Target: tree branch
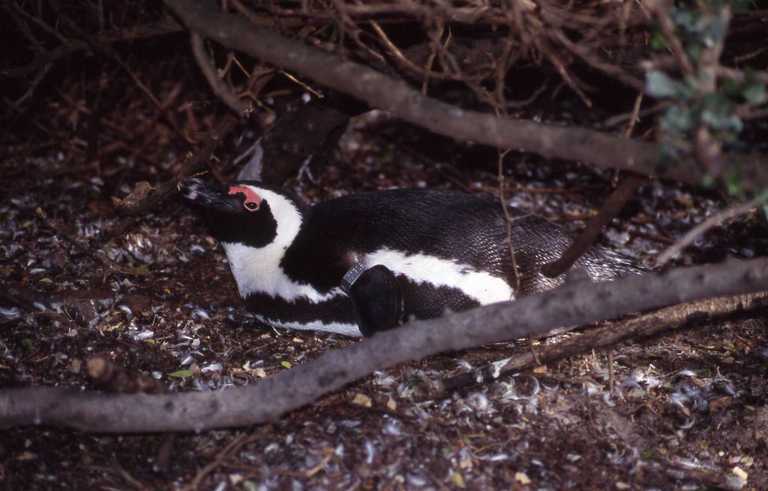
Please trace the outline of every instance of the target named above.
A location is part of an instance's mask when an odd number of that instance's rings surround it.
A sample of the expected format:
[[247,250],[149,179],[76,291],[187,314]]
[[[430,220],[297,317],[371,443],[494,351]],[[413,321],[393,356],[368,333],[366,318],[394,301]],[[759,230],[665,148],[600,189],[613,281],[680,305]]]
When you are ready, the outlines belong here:
[[105,394],[58,388],[12,389],[0,392],[0,429],[33,424],[73,428],[85,431],[115,433],[194,431],[264,423],[305,405],[377,370],[447,351],[454,351],[546,332],[558,326],[583,324],[614,318],[625,314],[709,297],[744,294],[768,289],[768,257],[747,261],[732,260],[720,265],[709,265],[676,270],[663,275],[650,274],[585,287],[580,281],[546,293],[528,297],[509,303],[500,303],[436,319],[412,322],[401,328],[378,334],[372,338],[343,349],[331,351],[312,361],[250,386],[219,391],[155,395],[143,394]]
[[437,391],[428,396],[432,399],[438,398],[454,390],[484,383],[490,383],[507,374],[546,363],[600,349],[605,349],[623,342],[648,338],[687,327],[704,327],[742,313],[753,317],[764,316],[768,305],[768,293],[762,292],[751,294],[707,299],[668,307],[632,318],[611,322],[572,337],[556,344],[550,344],[536,347],[536,351],[528,350],[470,371],[445,379],[440,383]]
[[[693,160],[689,158],[664,167],[659,167],[661,146],[586,129],[552,126],[529,121],[499,118],[489,114],[465,110],[422,95],[406,83],[367,67],[285,37],[271,30],[254,26],[241,16],[223,13],[216,9],[214,2],[191,0],[164,0],[167,4],[190,29],[229,48],[243,52],[365,101],[373,107],[389,111],[395,116],[439,134],[462,140],[485,144],[504,149],[510,148],[538,154],[544,157],[580,161],[600,167],[621,169],[650,176],[662,177],[697,185],[703,175]],[[768,185],[768,165],[758,156],[733,155],[730,160],[737,161],[747,176],[743,181],[754,189]]]
[[240,100],[237,94],[222,80],[218,76],[216,68],[212,60],[209,59],[205,50],[204,41],[200,35],[195,32],[191,32],[191,43],[193,54],[200,68],[214,93],[234,112],[240,117],[246,114],[249,110],[249,104]]

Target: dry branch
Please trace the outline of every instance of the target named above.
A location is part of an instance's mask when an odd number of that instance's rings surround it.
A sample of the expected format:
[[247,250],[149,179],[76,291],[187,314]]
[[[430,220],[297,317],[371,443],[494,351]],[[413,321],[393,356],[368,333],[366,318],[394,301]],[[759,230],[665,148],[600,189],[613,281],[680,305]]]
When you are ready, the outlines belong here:
[[264,423],[305,405],[377,370],[442,352],[454,351],[546,332],[558,326],[583,324],[614,318],[629,313],[712,297],[751,293],[768,289],[768,258],[746,261],[730,261],[720,265],[709,265],[677,270],[661,275],[645,275],[585,287],[580,281],[546,293],[528,297],[509,303],[500,303],[436,319],[414,322],[343,349],[331,351],[312,361],[250,386],[219,391],[156,395],[142,394],[105,394],[58,388],[12,389],[0,392],[0,429],[32,424],[73,428],[85,431],[117,433],[193,431]]
[[191,39],[192,52],[200,68],[214,93],[234,112],[240,117],[246,114],[249,110],[249,105],[245,102],[240,100],[236,93],[232,91],[227,84],[220,79],[212,60],[210,60],[206,52],[203,38],[198,34],[192,31],[190,40]]
[[763,292],[729,297],[719,297],[668,307],[632,318],[609,323],[570,338],[559,343],[536,347],[535,351],[529,350],[469,372],[460,374],[443,380],[439,385],[437,392],[430,394],[430,398],[438,398],[443,394],[457,389],[482,383],[489,383],[509,373],[600,349],[604,349],[623,342],[640,340],[688,327],[703,327],[743,312],[753,316],[764,316],[768,305],[768,293]]
[[[694,184],[698,183],[703,174],[692,158],[659,168],[661,146],[586,129],[552,126],[529,121],[498,118],[492,115],[463,109],[422,95],[406,83],[367,67],[285,37],[271,30],[253,26],[244,17],[220,12],[213,2],[182,0],[165,0],[166,4],[177,14],[190,29],[229,48],[243,52],[365,101],[373,107],[387,110],[395,116],[439,134],[462,140],[490,145],[502,149],[515,149],[538,154],[544,157],[580,161],[601,167],[622,169],[650,176],[657,176]],[[758,156],[733,155],[725,159],[738,161],[745,174],[744,183],[755,189],[768,185],[768,165]]]

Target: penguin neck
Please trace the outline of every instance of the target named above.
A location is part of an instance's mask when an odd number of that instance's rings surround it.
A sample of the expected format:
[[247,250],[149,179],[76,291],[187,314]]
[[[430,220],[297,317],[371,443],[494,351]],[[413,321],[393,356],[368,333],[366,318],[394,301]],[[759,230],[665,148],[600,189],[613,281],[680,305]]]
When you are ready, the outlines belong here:
[[267,245],[260,247],[248,246],[241,242],[221,242],[225,251],[240,294],[244,298],[253,293],[264,293],[274,296],[291,296],[289,292],[284,291],[287,278],[281,266],[287,250],[299,234],[305,219],[305,211],[298,204],[282,195],[268,190],[258,191],[269,204],[277,224],[274,239]]

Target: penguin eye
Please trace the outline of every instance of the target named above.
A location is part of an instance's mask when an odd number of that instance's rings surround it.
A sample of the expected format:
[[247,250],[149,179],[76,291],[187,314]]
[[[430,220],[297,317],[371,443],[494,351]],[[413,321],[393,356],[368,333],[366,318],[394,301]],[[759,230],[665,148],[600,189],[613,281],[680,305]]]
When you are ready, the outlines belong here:
[[229,186],[228,193],[230,196],[239,194],[243,195],[244,199],[243,205],[246,210],[251,212],[259,210],[262,198],[251,186],[244,185]]

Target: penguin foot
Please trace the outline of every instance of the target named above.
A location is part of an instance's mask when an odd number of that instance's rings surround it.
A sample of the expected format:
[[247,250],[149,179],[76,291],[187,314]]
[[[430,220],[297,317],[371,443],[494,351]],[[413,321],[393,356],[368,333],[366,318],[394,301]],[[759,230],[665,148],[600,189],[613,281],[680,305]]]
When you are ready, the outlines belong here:
[[377,332],[394,328],[399,324],[403,311],[403,304],[402,293],[395,274],[384,265],[376,265],[362,273],[349,289],[349,293],[352,299],[354,306],[359,328],[363,336],[369,337]]

